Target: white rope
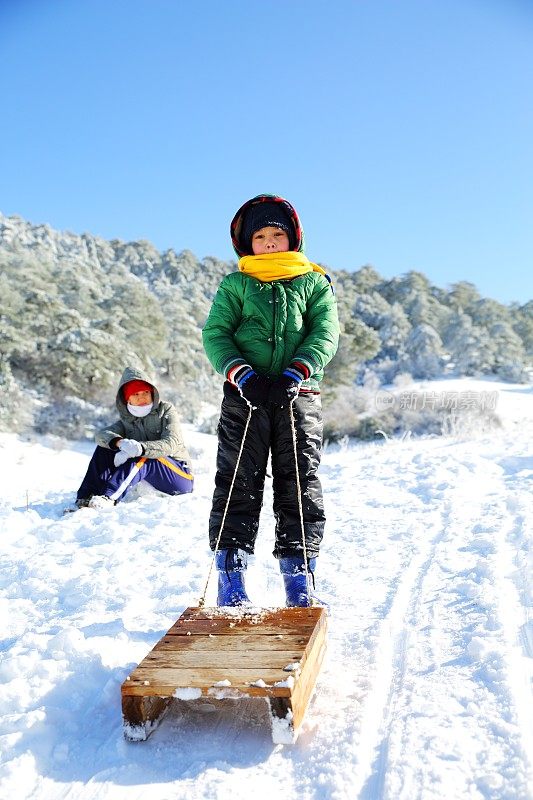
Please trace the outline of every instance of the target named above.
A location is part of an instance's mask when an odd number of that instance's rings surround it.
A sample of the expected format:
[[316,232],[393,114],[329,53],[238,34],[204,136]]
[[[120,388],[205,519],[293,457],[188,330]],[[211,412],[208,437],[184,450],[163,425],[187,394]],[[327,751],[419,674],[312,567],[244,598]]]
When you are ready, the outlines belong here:
[[302,503],[300,479],[297,457],[297,449],[296,432],[293,405],[294,399],[290,404],[290,417],[292,433],[294,457],[295,463],[296,477],[297,493],[300,521],[302,538],[303,552],[307,591],[309,599],[309,605],[312,605],[311,596],[311,589],[309,575],[306,546]]
[[236,477],[250,421],[253,408],[250,403],[249,406],[248,416],[244,430],[239,452],[226,503],[212,558],[206,582],[203,593],[199,601],[199,607],[205,606],[205,599],[208,587],[216,557],[227,513],[229,506]]

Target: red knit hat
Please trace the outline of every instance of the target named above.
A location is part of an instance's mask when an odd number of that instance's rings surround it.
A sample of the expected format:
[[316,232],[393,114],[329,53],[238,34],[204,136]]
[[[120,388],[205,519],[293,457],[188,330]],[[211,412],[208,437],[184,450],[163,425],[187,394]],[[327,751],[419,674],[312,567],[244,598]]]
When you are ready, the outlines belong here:
[[146,382],[141,380],[131,380],[125,384],[122,388],[123,397],[125,402],[127,403],[132,394],[143,391],[149,391],[153,394],[153,386]]

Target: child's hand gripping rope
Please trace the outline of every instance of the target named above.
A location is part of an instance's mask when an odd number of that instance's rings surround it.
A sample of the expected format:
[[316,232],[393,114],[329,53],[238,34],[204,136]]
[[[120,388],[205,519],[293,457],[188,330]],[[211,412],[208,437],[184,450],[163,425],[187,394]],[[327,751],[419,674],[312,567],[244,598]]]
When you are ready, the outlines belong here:
[[271,384],[270,379],[257,373],[248,365],[244,365],[235,372],[232,379],[244,399],[253,407],[257,407],[266,403],[269,398],[269,391]]
[[269,401],[282,407],[288,403],[292,403],[298,395],[301,384],[305,378],[309,377],[309,372],[305,366],[299,362],[292,362],[289,366],[277,380],[272,383],[269,395]]

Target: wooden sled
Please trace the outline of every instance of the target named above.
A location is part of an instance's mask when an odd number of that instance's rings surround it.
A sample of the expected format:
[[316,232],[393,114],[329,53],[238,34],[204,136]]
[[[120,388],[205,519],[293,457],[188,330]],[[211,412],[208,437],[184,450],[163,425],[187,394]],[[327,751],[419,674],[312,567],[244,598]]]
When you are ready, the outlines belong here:
[[325,653],[327,620],[325,609],[321,607],[269,609],[249,613],[241,609],[192,607],[187,609],[122,685],[122,708],[125,738],[134,741],[145,740],[162,719],[172,698],[191,700],[204,696],[217,700],[264,696],[269,704],[273,741],[277,744],[294,743],[297,737]]

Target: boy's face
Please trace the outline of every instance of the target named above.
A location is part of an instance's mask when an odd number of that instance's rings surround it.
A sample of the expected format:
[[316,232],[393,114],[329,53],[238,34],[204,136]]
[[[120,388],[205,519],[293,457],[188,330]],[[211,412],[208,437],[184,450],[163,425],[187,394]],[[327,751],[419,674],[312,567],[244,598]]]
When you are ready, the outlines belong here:
[[255,231],[252,237],[252,250],[254,255],[260,255],[275,252],[289,252],[289,237],[285,231],[275,226],[268,226]]
[[152,393],[148,390],[140,391],[129,396],[128,403],[134,406],[142,406],[150,404],[152,401]]

